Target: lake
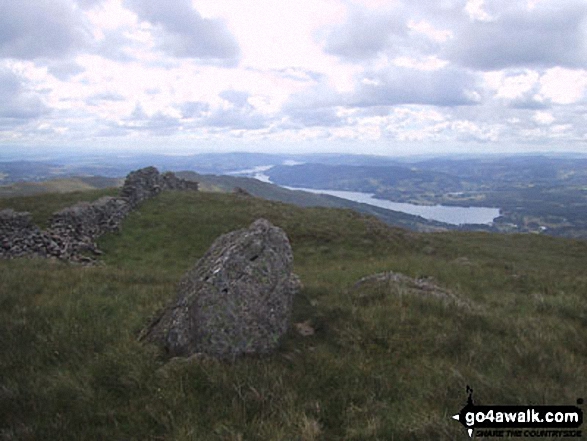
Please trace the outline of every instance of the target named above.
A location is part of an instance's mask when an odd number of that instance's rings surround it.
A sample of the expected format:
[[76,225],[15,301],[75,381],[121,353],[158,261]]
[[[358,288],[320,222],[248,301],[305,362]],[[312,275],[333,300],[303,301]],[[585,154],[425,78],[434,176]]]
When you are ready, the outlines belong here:
[[426,219],[434,220],[455,225],[468,224],[491,224],[495,218],[500,215],[498,208],[480,207],[467,207],[445,206],[440,205],[428,206],[405,203],[394,202],[382,199],[375,198],[372,194],[360,192],[317,189],[286,187],[291,190],[299,190],[313,193],[330,195],[391,210],[397,211],[420,216]]
[[[372,194],[360,192],[302,188],[282,186],[291,190],[297,190],[320,194],[326,194],[349,200],[356,202],[363,203],[387,209],[420,216],[426,219],[439,221],[455,225],[468,224],[492,224],[493,220],[500,215],[498,208],[480,207],[465,207],[434,205],[435,206],[414,205],[416,204],[394,202],[382,199],[377,199]],[[264,182],[271,183],[270,179],[264,172],[270,169],[272,165],[260,166],[245,170],[240,170],[229,174],[242,175],[253,177]]]

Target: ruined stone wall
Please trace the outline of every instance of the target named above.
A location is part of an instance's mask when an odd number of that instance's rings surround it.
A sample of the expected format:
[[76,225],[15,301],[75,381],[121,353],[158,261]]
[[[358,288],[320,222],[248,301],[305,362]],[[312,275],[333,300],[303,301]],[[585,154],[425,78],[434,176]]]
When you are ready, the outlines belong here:
[[120,193],[122,197],[126,198],[133,207],[145,200],[153,197],[165,190],[198,190],[198,183],[177,178],[172,172],[167,172],[161,175],[155,167],[148,167],[130,173],[127,177]]
[[48,238],[45,233],[36,226],[32,224],[31,215],[27,212],[16,212],[11,209],[0,210],[0,258],[20,257],[32,254],[42,256],[44,252],[46,253]]
[[141,202],[155,196],[164,190],[198,190],[198,183],[179,179],[172,173],[160,174],[156,168],[149,167],[129,173],[118,197],[103,197],[91,203],[81,202],[54,213],[51,218],[49,228],[43,231],[31,223],[31,214],[24,212],[20,213],[10,209],[0,211],[0,257],[5,259],[28,256],[45,257],[54,257],[64,260],[90,263],[93,259],[86,254],[102,254],[94,241],[105,232],[118,231],[124,218]]

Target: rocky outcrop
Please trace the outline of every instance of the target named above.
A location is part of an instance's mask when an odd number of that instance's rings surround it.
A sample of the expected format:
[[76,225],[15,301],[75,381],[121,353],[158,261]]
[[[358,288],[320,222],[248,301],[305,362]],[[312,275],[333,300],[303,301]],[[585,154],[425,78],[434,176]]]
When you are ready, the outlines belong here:
[[143,338],[161,345],[173,356],[189,356],[199,352],[219,358],[232,358],[245,354],[265,354],[275,349],[288,328],[293,299],[300,286],[299,279],[292,272],[293,254],[285,231],[260,218],[248,228],[229,233],[218,238],[195,266],[184,276],[179,285],[177,299],[143,332]]
[[0,258],[33,257],[54,257],[64,260],[89,263],[93,260],[87,254],[101,254],[95,242],[98,237],[106,232],[119,230],[122,222],[132,209],[145,200],[155,196],[164,190],[198,190],[198,183],[180,179],[170,172],[161,174],[152,166],[130,173],[127,177],[119,197],[104,197],[90,203],[82,202],[54,213],[51,218],[49,228],[44,231],[32,224],[30,213],[19,213],[9,209],[0,211]]

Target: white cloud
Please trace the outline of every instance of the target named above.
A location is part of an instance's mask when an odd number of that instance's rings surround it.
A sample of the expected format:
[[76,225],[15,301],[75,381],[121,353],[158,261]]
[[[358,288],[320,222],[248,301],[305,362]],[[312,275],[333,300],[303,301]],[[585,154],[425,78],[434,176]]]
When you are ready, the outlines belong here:
[[538,111],[534,113],[533,119],[540,124],[546,125],[550,125],[551,124],[555,121],[555,117],[549,112],[542,111]]
[[453,32],[449,30],[441,30],[434,27],[427,21],[423,20],[416,22],[414,20],[410,20],[407,25],[410,30],[426,35],[429,38],[439,43],[442,43],[453,37]]
[[575,103],[583,99],[587,85],[587,70],[573,70],[557,67],[548,70],[540,79],[540,93],[557,104],[570,104]]
[[484,0],[468,0],[465,6],[465,10],[471,19],[477,21],[492,21],[494,18],[484,10],[485,2]]

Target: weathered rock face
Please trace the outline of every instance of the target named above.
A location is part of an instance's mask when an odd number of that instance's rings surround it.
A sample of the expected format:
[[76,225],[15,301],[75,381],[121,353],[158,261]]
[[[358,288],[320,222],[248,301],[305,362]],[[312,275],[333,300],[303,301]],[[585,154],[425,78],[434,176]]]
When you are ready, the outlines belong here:
[[164,346],[171,355],[188,356],[198,352],[222,358],[232,358],[245,354],[263,354],[275,349],[288,328],[293,298],[300,286],[299,279],[292,272],[293,254],[285,232],[264,219],[258,219],[247,229],[238,230],[219,237],[205,254],[183,278],[179,285],[177,298],[145,332],[146,339]]
[[121,191],[121,197],[103,197],[91,203],[82,202],[54,213],[50,221],[50,227],[44,231],[32,224],[30,214],[4,210],[0,211],[0,258],[12,258],[28,256],[45,257],[55,257],[63,260],[90,263],[94,260],[82,253],[87,252],[100,253],[94,241],[105,232],[118,230],[123,220],[134,207],[144,200],[157,195],[161,190],[198,190],[198,183],[180,179],[170,172],[161,175],[155,167],[148,167],[129,174]]

